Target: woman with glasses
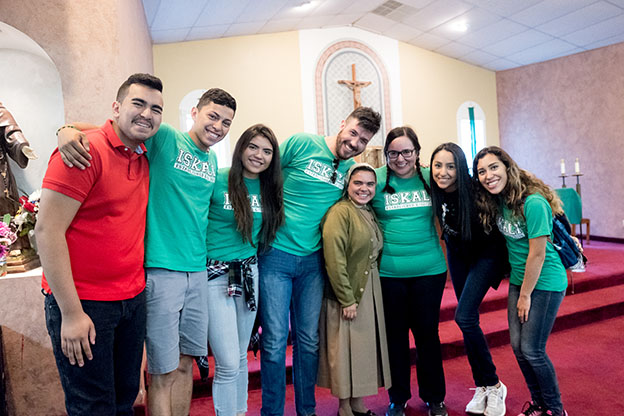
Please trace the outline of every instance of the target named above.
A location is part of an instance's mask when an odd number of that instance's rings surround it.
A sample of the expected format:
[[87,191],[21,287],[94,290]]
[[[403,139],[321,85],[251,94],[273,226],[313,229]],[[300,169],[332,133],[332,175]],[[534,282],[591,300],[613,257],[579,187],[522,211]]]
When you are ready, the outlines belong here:
[[430,171],[420,167],[419,158],[420,145],[414,131],[409,127],[398,127],[388,133],[384,148],[387,164],[377,170],[378,182],[377,192],[372,204],[383,231],[384,251],[380,264],[380,271],[392,383],[389,393],[390,402],[387,414],[391,416],[402,416],[407,403],[411,396],[409,331],[414,336],[417,352],[416,366],[420,398],[428,405],[430,415],[447,415],[445,403],[445,382],[442,362],[441,347],[438,331],[441,301],[446,279],[446,264],[434,223],[434,217],[428,181]]

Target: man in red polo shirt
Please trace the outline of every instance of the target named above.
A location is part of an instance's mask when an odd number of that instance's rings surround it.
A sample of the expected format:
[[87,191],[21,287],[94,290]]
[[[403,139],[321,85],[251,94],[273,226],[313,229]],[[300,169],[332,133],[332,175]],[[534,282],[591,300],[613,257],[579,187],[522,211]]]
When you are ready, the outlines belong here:
[[97,415],[102,414],[133,415],[132,406],[138,392],[141,360],[145,335],[145,280],[143,267],[145,219],[149,187],[149,170],[143,143],[159,129],[162,116],[162,82],[149,74],[134,74],[123,83],[112,106],[114,116],[100,128],[87,132],[92,157],[90,170],[76,171],[65,166],[57,149],[52,155],[44,179],[36,232],[44,275],[42,283],[45,294],[46,321],[65,395],[68,415]]

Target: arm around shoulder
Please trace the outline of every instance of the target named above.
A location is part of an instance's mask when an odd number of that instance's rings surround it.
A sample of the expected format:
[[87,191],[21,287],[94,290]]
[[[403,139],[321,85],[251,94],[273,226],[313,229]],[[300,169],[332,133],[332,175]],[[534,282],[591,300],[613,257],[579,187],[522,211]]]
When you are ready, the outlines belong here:
[[91,166],[89,161],[91,160],[89,141],[84,132],[86,130],[96,129],[100,127],[89,123],[79,122],[64,125],[57,130],[57,136],[59,152],[64,163],[69,167],[77,166],[80,170]]

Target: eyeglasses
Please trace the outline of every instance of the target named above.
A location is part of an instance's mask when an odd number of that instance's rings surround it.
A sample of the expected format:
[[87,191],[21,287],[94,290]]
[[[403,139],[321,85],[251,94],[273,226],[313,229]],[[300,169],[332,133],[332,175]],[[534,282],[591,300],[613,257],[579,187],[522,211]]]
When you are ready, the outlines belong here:
[[406,149],[399,151],[395,151],[391,150],[387,152],[387,157],[390,159],[397,159],[399,155],[401,155],[405,158],[412,156],[415,150],[414,148],[410,149]]
[[330,177],[330,180],[332,184],[335,184],[337,177],[337,170],[339,166],[340,161],[338,158],[334,158],[332,162],[332,165],[333,171]]

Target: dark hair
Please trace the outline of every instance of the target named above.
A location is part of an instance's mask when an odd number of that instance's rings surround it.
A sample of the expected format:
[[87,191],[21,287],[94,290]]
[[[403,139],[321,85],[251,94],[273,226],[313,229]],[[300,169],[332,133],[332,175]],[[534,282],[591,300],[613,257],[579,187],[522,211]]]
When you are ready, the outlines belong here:
[[236,113],[236,101],[230,94],[223,90],[219,88],[211,88],[202,94],[200,98],[196,107],[198,110],[212,102],[219,105],[225,106],[231,109]]
[[162,92],[163,87],[162,82],[159,78],[149,74],[145,73],[135,73],[122,83],[117,92],[116,101],[121,103],[125,98],[128,92],[129,87],[133,84],[140,84],[145,86]]
[[456,171],[456,186],[458,194],[458,223],[460,230],[462,240],[467,241],[471,241],[471,220],[476,210],[474,205],[473,182],[468,170],[467,160],[463,151],[459,145],[451,142],[447,142],[440,145],[433,151],[430,163],[430,181],[432,202],[436,216],[442,221],[442,203],[444,191],[437,184],[433,177],[433,168],[434,158],[436,154],[443,150],[452,153]]
[[[554,215],[563,213],[561,202],[555,191],[531,173],[519,167],[507,152],[497,146],[490,146],[479,150],[473,161],[473,179],[475,183],[476,197],[475,199],[481,222],[488,233],[492,228],[498,213],[499,202],[504,203],[512,212],[514,217],[524,218],[523,208],[526,197],[535,193],[541,194],[548,202]],[[506,166],[507,182],[501,193],[495,197],[484,189],[479,180],[478,169],[478,162],[488,154],[493,154]]]
[[381,122],[381,117],[379,113],[369,107],[358,107],[347,117],[345,121],[349,121],[351,119],[357,119],[358,121],[357,125],[362,128],[372,133],[374,136],[379,130]]
[[405,136],[408,137],[413,144],[416,154],[416,158],[415,165],[417,173],[424,186],[427,193],[431,195],[431,191],[422,174],[420,167],[419,153],[421,148],[416,134],[412,128],[408,126],[403,126],[401,127],[397,127],[393,129],[388,133],[384,146],[384,154],[386,157],[387,174],[386,175],[386,184],[382,191],[386,193],[395,193],[395,189],[390,185],[389,180],[392,172],[388,164],[389,159],[387,155],[389,146],[392,141],[399,137]]
[[253,214],[250,206],[248,190],[244,181],[244,167],[242,161],[243,153],[247,148],[252,139],[257,136],[261,136],[269,140],[273,149],[273,156],[268,168],[259,174],[262,211],[262,224],[260,232],[260,245],[267,248],[274,239],[277,231],[284,221],[283,190],[283,184],[278,141],[270,128],[262,124],[257,124],[250,127],[243,132],[236,144],[232,158],[232,165],[229,172],[228,181],[228,191],[237,224],[237,229],[242,236],[244,242],[252,242]]

